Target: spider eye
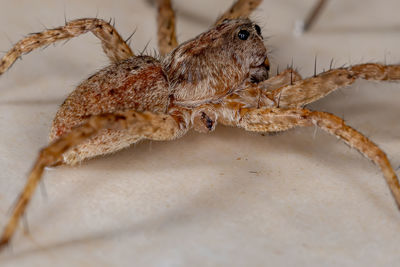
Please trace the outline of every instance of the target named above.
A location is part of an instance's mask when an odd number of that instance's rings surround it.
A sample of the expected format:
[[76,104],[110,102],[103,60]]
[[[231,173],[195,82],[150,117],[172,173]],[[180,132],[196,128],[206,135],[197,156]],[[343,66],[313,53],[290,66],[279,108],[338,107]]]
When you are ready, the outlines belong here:
[[255,26],[254,26],[257,33],[257,34],[261,36],[261,30],[260,26],[256,24]]
[[239,39],[243,40],[247,40],[250,34],[247,30],[240,30],[238,34]]

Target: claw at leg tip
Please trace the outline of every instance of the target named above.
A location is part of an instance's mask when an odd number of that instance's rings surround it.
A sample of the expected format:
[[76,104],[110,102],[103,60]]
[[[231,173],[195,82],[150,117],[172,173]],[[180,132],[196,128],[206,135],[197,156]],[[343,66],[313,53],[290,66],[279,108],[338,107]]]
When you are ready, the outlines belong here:
[[2,238],[0,241],[0,252],[2,252],[9,243],[9,239],[5,238]]

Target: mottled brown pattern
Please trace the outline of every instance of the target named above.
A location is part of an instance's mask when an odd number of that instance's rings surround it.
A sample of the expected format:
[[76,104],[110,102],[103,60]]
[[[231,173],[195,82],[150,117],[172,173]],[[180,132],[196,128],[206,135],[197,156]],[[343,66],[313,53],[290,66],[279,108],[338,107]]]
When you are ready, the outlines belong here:
[[[50,134],[50,139],[54,140],[70,130],[74,127],[86,121],[90,116],[105,113],[110,113],[125,110],[149,111],[161,113],[166,111],[169,103],[169,87],[167,79],[161,65],[156,59],[146,56],[134,57],[111,65],[101,70],[80,84],[70,95],[65,101],[56,114]],[[133,136],[125,130],[116,130],[104,129],[98,133],[95,137],[80,144],[73,149],[64,154],[64,162],[70,164],[75,164],[87,158],[113,152],[122,149],[142,138],[138,136]]]
[[396,203],[400,208],[400,187],[397,177],[384,152],[366,137],[346,124],[343,120],[331,114],[303,109],[304,106],[317,100],[339,88],[350,85],[357,79],[389,81],[400,80],[400,65],[363,64],[351,67],[331,70],[303,80],[292,68],[268,80],[269,62],[260,27],[246,17],[262,0],[239,0],[219,18],[215,26],[202,34],[176,47],[174,15],[169,1],[160,0],[159,21],[164,21],[158,25],[160,51],[167,55],[161,60],[146,56],[135,57],[112,26],[98,19],[84,19],[72,21],[65,26],[29,36],[16,44],[0,62],[0,74],[4,72],[19,56],[43,45],[91,31],[101,39],[105,52],[114,63],[91,76],[75,89],[61,106],[54,120],[50,135],[52,142],[40,153],[0,240],[0,247],[6,245],[12,237],[19,221],[31,199],[45,167],[61,162],[65,164],[74,164],[88,158],[116,151],[141,139],[170,140],[181,137],[190,129],[206,133],[213,131],[218,123],[243,128],[248,131],[267,132],[284,131],[295,127],[316,126],[344,141],[380,167]]

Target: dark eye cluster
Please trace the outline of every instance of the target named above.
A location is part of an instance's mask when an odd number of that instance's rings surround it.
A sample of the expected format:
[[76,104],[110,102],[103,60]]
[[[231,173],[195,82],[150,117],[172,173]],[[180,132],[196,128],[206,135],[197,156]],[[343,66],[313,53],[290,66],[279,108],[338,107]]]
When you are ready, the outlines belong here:
[[260,26],[256,24],[255,27],[256,31],[259,36],[261,36],[261,30]]
[[[240,30],[238,34],[239,39],[243,40],[247,40],[250,35],[250,32],[246,30]],[[254,27],[258,35],[261,36],[261,30],[260,26],[256,24]]]
[[249,31],[245,30],[240,30],[238,34],[239,39],[243,40],[247,40],[250,34]]

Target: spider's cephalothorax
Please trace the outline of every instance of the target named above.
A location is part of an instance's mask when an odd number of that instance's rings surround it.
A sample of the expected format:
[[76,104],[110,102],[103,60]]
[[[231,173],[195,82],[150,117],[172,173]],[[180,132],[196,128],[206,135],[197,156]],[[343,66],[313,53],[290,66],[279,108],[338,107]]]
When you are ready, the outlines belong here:
[[69,22],[64,26],[29,35],[17,43],[0,61],[0,74],[4,73],[21,55],[58,41],[75,37],[90,31],[101,40],[103,50],[113,63],[84,81],[70,95],[58,111],[51,132],[52,143],[41,151],[30,174],[26,185],[18,199],[0,240],[0,247],[8,243],[40,180],[45,167],[57,164],[73,164],[88,158],[116,151],[142,139],[159,140],[171,140],[181,137],[192,128],[201,132],[211,132],[217,123],[239,127],[249,131],[264,132],[284,131],[295,127],[316,126],[342,140],[379,166],[398,206],[400,207],[400,183],[385,153],[376,145],[337,116],[324,112],[307,110],[304,106],[325,96],[336,89],[350,85],[358,79],[375,80],[400,80],[400,65],[363,64],[346,68],[332,69],[305,80],[291,68],[268,80],[269,65],[260,27],[247,18],[262,0],[238,0],[218,19],[213,28],[179,46],[175,34],[175,19],[170,0],[159,0],[158,25],[158,43],[163,60],[145,56],[136,56],[111,24],[96,18],[79,19]]
[[199,104],[218,100],[230,93],[239,90],[245,81],[250,79],[260,81],[267,79],[268,75],[267,56],[267,50],[264,45],[263,40],[259,26],[247,19],[240,19],[236,20],[227,20],[206,32],[193,39],[182,44],[170,53],[165,60],[166,71],[170,81],[175,101],[181,105],[194,106],[198,106]]

